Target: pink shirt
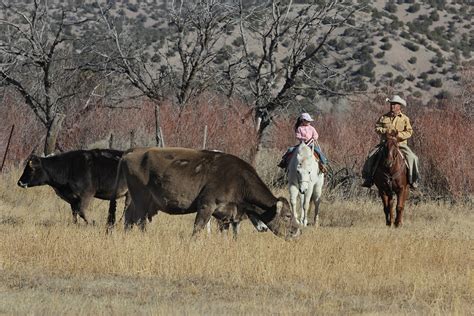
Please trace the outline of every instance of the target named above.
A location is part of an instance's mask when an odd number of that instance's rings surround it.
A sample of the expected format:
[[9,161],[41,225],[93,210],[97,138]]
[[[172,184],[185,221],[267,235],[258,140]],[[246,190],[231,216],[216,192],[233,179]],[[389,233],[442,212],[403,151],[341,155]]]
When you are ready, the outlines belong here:
[[318,138],[319,137],[317,132],[314,127],[310,125],[305,126],[301,125],[303,126],[299,126],[296,131],[296,138],[300,141],[308,142],[309,141],[312,139],[317,140]]

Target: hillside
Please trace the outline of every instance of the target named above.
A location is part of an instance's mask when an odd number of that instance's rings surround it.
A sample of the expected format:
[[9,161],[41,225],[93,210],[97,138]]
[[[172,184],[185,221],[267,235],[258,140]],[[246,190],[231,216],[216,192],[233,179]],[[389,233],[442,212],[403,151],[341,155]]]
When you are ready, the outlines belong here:
[[[434,97],[443,98],[452,93],[460,79],[458,71],[466,61],[472,61],[474,49],[474,6],[468,4],[469,1],[455,1],[433,0],[417,1],[411,0],[385,1],[381,0],[371,1],[357,1],[365,6],[348,21],[349,25],[338,30],[336,36],[328,41],[324,57],[324,62],[333,66],[341,73],[350,77],[350,81],[355,90],[372,92],[387,86],[406,95],[427,101]],[[166,31],[166,25],[163,14],[156,14],[167,10],[166,2],[158,1],[131,1],[115,1],[114,11],[125,17],[135,26],[141,25],[149,45],[148,50],[152,59],[153,51],[163,47],[163,43],[156,42]],[[237,50],[240,46],[234,31],[223,43]],[[337,90],[341,83],[335,80],[331,84]],[[258,45],[257,41],[249,46]]]

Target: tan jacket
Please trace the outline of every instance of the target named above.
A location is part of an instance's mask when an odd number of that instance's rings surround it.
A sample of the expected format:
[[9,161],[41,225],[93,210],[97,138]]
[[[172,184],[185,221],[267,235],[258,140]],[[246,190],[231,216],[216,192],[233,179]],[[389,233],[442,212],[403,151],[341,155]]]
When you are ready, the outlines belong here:
[[385,133],[391,130],[396,129],[398,132],[398,136],[399,143],[407,145],[407,139],[411,137],[413,133],[413,130],[409,118],[405,114],[401,113],[393,117],[391,116],[390,112],[381,116],[377,122],[375,126],[375,130],[381,137],[381,141],[386,141]]

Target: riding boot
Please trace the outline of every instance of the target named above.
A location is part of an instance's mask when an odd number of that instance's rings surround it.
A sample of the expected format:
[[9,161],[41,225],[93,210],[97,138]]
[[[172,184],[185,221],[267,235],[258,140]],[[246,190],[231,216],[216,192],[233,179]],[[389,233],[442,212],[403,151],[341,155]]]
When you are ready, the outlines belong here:
[[373,184],[373,179],[371,178],[366,178],[361,186],[363,187],[370,188]]
[[279,162],[277,166],[283,169],[286,169],[288,165],[287,161],[286,161],[285,157],[283,157],[280,162]]
[[325,166],[321,161],[318,161],[320,171],[325,174],[329,173],[328,172],[328,168],[327,170],[326,164]]

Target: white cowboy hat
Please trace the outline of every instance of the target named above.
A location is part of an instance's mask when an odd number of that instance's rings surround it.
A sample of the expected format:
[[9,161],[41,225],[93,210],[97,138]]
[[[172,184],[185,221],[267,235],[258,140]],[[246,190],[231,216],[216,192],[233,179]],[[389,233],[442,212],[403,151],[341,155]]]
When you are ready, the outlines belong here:
[[310,115],[309,113],[302,113],[300,117],[300,119],[311,122],[312,121],[314,121]]
[[402,105],[406,107],[407,105],[406,101],[398,95],[395,95],[391,97],[393,98],[386,98],[386,100],[384,101],[391,103],[397,103]]

